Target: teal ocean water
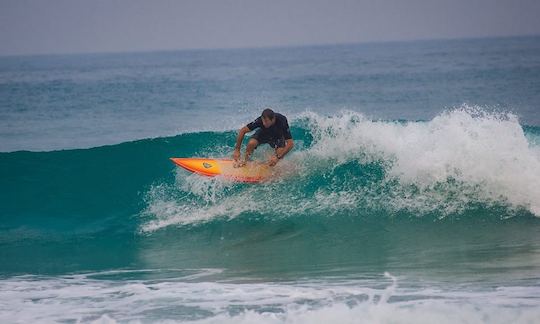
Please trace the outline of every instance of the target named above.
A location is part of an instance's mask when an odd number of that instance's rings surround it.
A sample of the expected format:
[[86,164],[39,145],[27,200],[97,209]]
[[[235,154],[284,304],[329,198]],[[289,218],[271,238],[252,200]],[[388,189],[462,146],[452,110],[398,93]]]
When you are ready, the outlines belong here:
[[[301,47],[55,56],[0,57],[0,316],[1,322],[45,322],[346,323],[536,323],[540,314],[540,37],[525,37]],[[219,178],[205,178],[175,167],[168,157],[227,157],[232,153],[237,129],[254,119],[266,105],[288,116],[296,147],[277,167],[283,171],[281,177],[260,185],[236,183]],[[271,150],[261,146],[254,158],[263,160]]]

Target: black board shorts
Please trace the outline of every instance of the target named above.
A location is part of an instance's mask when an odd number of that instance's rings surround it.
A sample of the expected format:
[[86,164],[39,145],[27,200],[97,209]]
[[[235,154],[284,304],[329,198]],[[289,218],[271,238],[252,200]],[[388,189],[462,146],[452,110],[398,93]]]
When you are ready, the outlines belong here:
[[285,147],[285,141],[284,137],[278,138],[274,136],[271,132],[265,131],[265,129],[261,128],[260,128],[249,138],[252,138],[258,141],[259,145],[262,144],[268,144],[273,148],[278,148]]

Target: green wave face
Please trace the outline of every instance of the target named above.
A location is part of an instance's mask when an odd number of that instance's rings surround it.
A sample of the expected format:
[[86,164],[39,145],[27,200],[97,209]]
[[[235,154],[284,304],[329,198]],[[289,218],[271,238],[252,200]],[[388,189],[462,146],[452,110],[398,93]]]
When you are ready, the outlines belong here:
[[[0,273],[59,273],[118,268],[226,268],[220,276],[245,277],[295,278],[320,273],[329,274],[376,273],[391,271],[416,273],[432,268],[431,275],[452,275],[457,269],[473,277],[479,263],[493,261],[496,269],[515,266],[511,261],[518,256],[529,263],[515,274],[540,269],[536,260],[540,188],[539,128],[522,127],[513,115],[486,113],[468,106],[442,114],[428,122],[402,122],[372,121],[357,113],[348,112],[328,117],[306,113],[293,121],[294,151],[278,165],[283,175],[265,184],[240,184],[217,178],[205,178],[176,167],[167,158],[197,156],[219,157],[230,156],[237,132],[206,132],[182,134],[174,137],[149,139],[89,149],[46,152],[17,152],[0,154],[0,176],[2,180],[0,240],[3,261]],[[256,150],[255,159],[263,159],[272,152],[267,146]],[[484,275],[500,275],[495,271]]]

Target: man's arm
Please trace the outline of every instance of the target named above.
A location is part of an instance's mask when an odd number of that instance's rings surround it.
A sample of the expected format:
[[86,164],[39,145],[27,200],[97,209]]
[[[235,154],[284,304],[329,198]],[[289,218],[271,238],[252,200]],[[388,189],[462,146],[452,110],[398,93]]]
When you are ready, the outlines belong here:
[[247,126],[243,126],[239,131],[236,142],[235,149],[233,154],[233,158],[234,160],[238,160],[240,157],[240,151],[243,139],[246,133],[250,132],[251,131]]
[[284,147],[276,149],[276,154],[270,158],[269,162],[268,160],[268,166],[272,166],[276,165],[279,160],[280,159],[281,159],[294,147],[294,143],[292,137],[291,139],[287,139]]
[[290,130],[290,128],[286,116],[284,119],[284,139],[286,140],[284,148],[280,150],[276,150],[276,155],[278,159],[280,159],[284,157],[294,146],[294,144]]
[[294,143],[292,138],[286,140],[285,147],[284,146],[283,150],[278,150],[276,153],[277,158],[280,159],[284,157],[294,146]]

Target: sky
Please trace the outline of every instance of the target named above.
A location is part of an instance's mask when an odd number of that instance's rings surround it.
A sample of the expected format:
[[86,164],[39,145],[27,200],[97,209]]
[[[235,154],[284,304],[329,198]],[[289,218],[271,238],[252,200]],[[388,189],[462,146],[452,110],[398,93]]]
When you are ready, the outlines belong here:
[[540,0],[295,0],[147,0],[0,0],[0,55],[142,51],[206,48],[233,48],[348,43],[383,41],[527,35],[540,35]]

